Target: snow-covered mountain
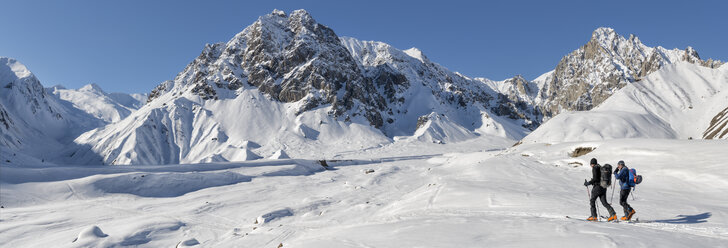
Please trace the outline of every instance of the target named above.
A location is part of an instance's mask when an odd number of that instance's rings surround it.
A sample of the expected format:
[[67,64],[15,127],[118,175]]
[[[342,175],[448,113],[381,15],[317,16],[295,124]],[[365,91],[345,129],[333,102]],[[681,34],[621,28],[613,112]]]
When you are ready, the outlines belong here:
[[[280,150],[295,157],[315,155],[310,151],[334,152],[389,143],[394,136],[410,136],[416,133],[418,120],[441,122],[446,119],[447,124],[420,125],[424,128],[449,128],[467,138],[483,134],[519,139],[528,132],[529,115],[512,113],[521,110],[499,105],[498,94],[483,83],[452,72],[430,61],[417,49],[402,51],[380,42],[361,41],[351,38],[339,38],[330,28],[317,23],[305,10],[297,10],[288,15],[279,10],[264,16],[226,43],[207,45],[201,54],[171,81],[165,81],[153,90],[146,105],[125,119],[81,136],[75,142],[89,146],[73,156],[88,163],[125,164],[157,164],[236,160],[267,156]],[[88,160],[86,155],[101,154],[102,161]],[[432,142],[446,142],[433,136],[421,136]],[[242,143],[258,143],[260,147],[247,147]],[[443,118],[426,118],[438,115]]]
[[[541,114],[544,121],[564,111],[589,110],[598,106],[621,88],[638,81],[653,72],[663,67],[682,61],[693,63],[709,68],[718,68],[723,62],[711,60],[701,60],[697,52],[692,47],[688,47],[684,50],[675,49],[669,50],[662,47],[649,47],[645,45],[635,36],[630,34],[628,38],[619,35],[612,28],[598,28],[593,32],[590,40],[580,48],[563,57],[554,70],[544,74],[530,83],[516,78],[494,83],[494,88],[514,101],[530,104],[534,112]],[[487,80],[479,79],[487,83]]]
[[1,163],[22,163],[39,161],[58,156],[59,151],[69,148],[72,140],[80,134],[93,128],[101,126],[103,122],[90,116],[84,112],[68,106],[54,96],[47,93],[37,78],[22,64],[13,58],[0,57],[0,129],[3,133],[0,137],[0,152],[3,158]]
[[107,123],[116,122],[124,118],[143,105],[146,100],[146,95],[140,94],[112,93],[107,93],[102,90],[101,87],[95,84],[88,84],[76,90],[71,89],[67,89],[61,86],[56,86],[46,89],[49,93],[54,95],[64,101],[69,102],[72,106],[81,110]]
[[564,112],[551,119],[522,140],[523,143],[549,143],[571,141],[582,141],[627,138],[668,138],[672,139],[721,138],[720,133],[725,134],[725,117],[720,114],[728,105],[728,65],[713,69],[684,61],[667,65],[637,82],[631,83],[615,93],[597,107],[589,111]]

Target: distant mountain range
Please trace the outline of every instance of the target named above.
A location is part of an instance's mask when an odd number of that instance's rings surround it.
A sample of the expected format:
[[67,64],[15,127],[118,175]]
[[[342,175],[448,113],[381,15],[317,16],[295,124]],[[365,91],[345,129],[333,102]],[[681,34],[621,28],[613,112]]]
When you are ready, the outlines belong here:
[[[147,95],[106,93],[93,83],[78,90],[68,90],[59,86],[45,89],[27,68],[13,59],[0,57],[0,131],[1,163],[26,164],[41,162],[93,164],[167,164],[247,160],[268,157],[314,157],[401,141],[447,143],[488,135],[530,142],[629,137],[688,138],[725,138],[725,107],[726,68],[720,61],[704,60],[690,47],[684,50],[646,47],[636,36],[622,37],[610,28],[597,28],[585,45],[562,58],[556,68],[531,81],[518,76],[502,81],[466,77],[431,61],[418,49],[399,50],[385,43],[338,36],[330,28],[318,23],[303,9],[288,14],[277,10],[262,17],[227,42],[206,45],[201,54],[172,80],[163,82]],[[593,124],[594,119],[620,126],[607,130]]]

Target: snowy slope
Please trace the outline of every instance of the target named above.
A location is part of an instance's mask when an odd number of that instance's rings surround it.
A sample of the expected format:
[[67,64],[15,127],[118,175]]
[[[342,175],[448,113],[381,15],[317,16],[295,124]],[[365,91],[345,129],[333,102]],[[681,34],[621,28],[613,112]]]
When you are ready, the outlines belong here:
[[[326,170],[315,160],[280,160],[160,166],[39,166],[23,167],[3,165],[0,180],[1,211],[0,243],[12,247],[103,247],[118,246],[163,247],[323,247],[577,247],[587,244],[597,247],[722,247],[728,240],[728,201],[721,190],[728,186],[724,152],[728,147],[726,140],[659,140],[639,139],[553,144],[526,144],[506,149],[511,143],[482,137],[462,144],[403,143],[349,153],[329,163]],[[591,223],[579,220],[589,216],[588,196],[581,182],[590,175],[590,168],[583,166],[592,156],[607,164],[623,160],[646,178],[629,200],[641,223]],[[566,155],[576,147],[597,147],[594,152],[574,159]],[[617,199],[609,198],[618,213],[622,212]],[[566,214],[578,220],[565,219]]]
[[666,66],[642,79],[623,88],[596,108],[590,111],[567,112],[554,117],[522,140],[523,143],[541,142],[545,143],[626,138],[676,138],[680,139],[701,138],[715,115],[723,109],[728,101],[728,71],[726,66],[714,69],[685,62],[681,62]]
[[124,118],[144,104],[143,95],[137,94],[132,95],[121,93],[106,93],[97,84],[88,84],[76,90],[70,89],[66,89],[62,87],[53,87],[48,90],[49,92],[62,100],[71,103],[72,106],[86,112],[90,115],[102,120],[106,123],[116,122]]
[[[342,149],[359,148],[364,145],[369,146],[387,142],[389,140],[374,128],[366,124],[348,123],[326,115],[327,109],[320,109],[299,115],[295,115],[295,106],[268,99],[256,90],[242,91],[237,98],[212,102],[193,101],[185,97],[175,98],[171,94],[162,96],[157,101],[151,102],[121,121],[82,135],[76,140],[80,143],[88,142],[94,145],[88,150],[80,150],[73,156],[84,163],[127,164],[166,164],[189,163],[212,161],[243,161],[271,155],[280,149],[294,157],[313,157],[326,150],[321,147]],[[102,161],[91,161],[88,157],[94,158],[96,148],[105,156]],[[337,150],[326,151],[332,153]]]

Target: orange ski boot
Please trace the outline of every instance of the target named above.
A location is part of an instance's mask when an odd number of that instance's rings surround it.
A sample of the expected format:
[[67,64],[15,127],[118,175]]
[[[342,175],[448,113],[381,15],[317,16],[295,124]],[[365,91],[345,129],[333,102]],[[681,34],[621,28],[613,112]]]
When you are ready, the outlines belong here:
[[587,221],[598,221],[597,217],[593,216],[588,218],[587,217]]
[[633,208],[626,217],[627,217],[627,220],[631,220],[632,217],[636,212]]
[[610,216],[607,220],[608,221],[612,221],[617,220],[617,218],[616,214],[614,214]]

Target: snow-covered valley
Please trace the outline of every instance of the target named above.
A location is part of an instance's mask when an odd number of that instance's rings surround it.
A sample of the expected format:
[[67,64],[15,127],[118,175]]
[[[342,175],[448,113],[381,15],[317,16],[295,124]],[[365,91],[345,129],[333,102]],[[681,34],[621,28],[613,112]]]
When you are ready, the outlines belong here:
[[[465,142],[445,145],[403,141],[379,148],[352,152],[326,161],[326,168],[317,160],[297,159],[261,160],[248,162],[151,166],[3,166],[0,170],[2,209],[0,243],[8,247],[109,247],[113,246],[178,247],[198,245],[202,247],[289,247],[548,247],[580,246],[587,242],[594,247],[632,246],[639,247],[720,247],[728,242],[728,201],[722,189],[728,186],[725,155],[728,145],[726,140],[678,140],[638,139],[511,146],[508,140],[479,138]],[[622,159],[646,177],[630,201],[641,223],[591,223],[564,217],[585,218],[589,215],[587,191],[581,182],[591,174],[586,164],[591,157],[613,164]],[[567,155],[577,147],[594,147],[594,152],[574,158]],[[617,199],[612,199],[615,210],[622,212]]]

